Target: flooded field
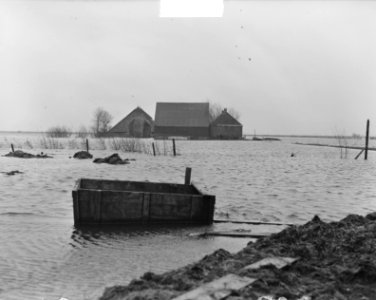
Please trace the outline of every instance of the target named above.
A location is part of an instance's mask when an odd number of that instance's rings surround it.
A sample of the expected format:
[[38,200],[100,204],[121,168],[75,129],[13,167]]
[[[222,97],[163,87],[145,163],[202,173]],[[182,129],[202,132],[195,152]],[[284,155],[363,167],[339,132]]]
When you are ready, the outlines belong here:
[[[76,230],[73,225],[71,192],[75,181],[81,177],[111,179],[184,183],[184,168],[192,167],[192,181],[200,188],[217,196],[215,219],[253,220],[302,224],[317,214],[325,221],[338,220],[351,213],[364,215],[376,210],[376,152],[370,152],[368,161],[354,159],[359,150],[348,150],[346,158],[335,148],[295,145],[294,142],[337,144],[336,139],[302,139],[284,138],[279,142],[225,141],[177,141],[178,157],[170,156],[171,142],[158,141],[161,153],[168,154],[154,157],[147,150],[142,153],[126,153],[114,150],[110,140],[89,139],[94,157],[102,157],[118,152],[122,158],[132,158],[136,160],[127,165],[97,165],[88,160],[77,160],[70,158],[79,149],[84,149],[84,140],[76,138],[49,140],[38,134],[0,134],[0,172],[19,171],[23,173],[12,176],[0,173],[0,299],[58,299],[63,296],[69,299],[96,299],[103,291],[104,287],[119,284],[124,284],[148,271],[159,273],[190,263],[219,248],[234,252],[239,250],[246,245],[247,239],[215,238],[200,239],[188,236],[189,233],[207,230],[226,229],[235,226],[223,224],[206,227],[189,227],[173,228],[169,227],[108,230]],[[54,157],[50,159],[23,159],[2,157],[9,152],[11,142],[17,148],[35,154],[43,152]],[[363,140],[349,140],[348,145],[363,144]],[[152,140],[144,140],[144,147],[148,147]],[[375,140],[371,140],[371,147],[375,146]],[[253,231],[261,230],[254,225]]]

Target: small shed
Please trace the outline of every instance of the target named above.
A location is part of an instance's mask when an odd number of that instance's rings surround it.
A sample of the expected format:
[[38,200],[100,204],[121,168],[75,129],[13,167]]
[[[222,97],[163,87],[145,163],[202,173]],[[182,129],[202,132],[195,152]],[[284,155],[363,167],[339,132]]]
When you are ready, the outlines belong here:
[[153,120],[142,108],[138,107],[135,109],[119,122],[115,125],[108,131],[106,135],[108,136],[127,137],[146,138],[150,138],[153,130],[154,124]]
[[210,134],[209,125],[209,103],[182,103],[158,102],[156,108],[154,134],[155,139],[156,138],[183,137],[189,139],[208,139]]
[[242,129],[243,127],[241,123],[239,122],[227,112],[227,109],[224,109],[220,115],[212,122],[210,126],[210,130],[211,138],[216,139],[241,139],[242,137]]

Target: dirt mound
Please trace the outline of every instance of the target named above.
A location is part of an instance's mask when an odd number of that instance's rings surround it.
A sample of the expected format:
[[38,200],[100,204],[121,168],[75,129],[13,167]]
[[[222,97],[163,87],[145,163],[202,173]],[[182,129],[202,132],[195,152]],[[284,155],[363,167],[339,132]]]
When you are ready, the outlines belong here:
[[124,159],[124,160],[116,153],[113,154],[107,157],[103,158],[98,158],[94,159],[93,163],[99,163],[116,164],[130,164],[129,159]]
[[73,158],[80,159],[89,159],[93,158],[93,155],[86,151],[78,151],[80,152],[76,152],[73,156]]
[[21,150],[17,150],[13,152],[10,152],[3,156],[9,157],[26,158],[52,158],[52,157],[47,155],[42,152],[39,154],[35,155],[25,152],[24,152]]
[[[100,300],[121,299],[170,299],[185,292],[229,273],[260,279],[227,299],[258,299],[263,296],[269,296],[273,298],[284,297],[289,300],[294,299],[327,299],[376,299],[376,212],[365,216],[350,215],[338,222],[325,223],[316,216],[309,222],[301,226],[293,226],[278,233],[249,244],[241,251],[235,254],[231,254],[224,250],[219,250],[205,257],[197,263],[160,275],[146,273],[141,279],[132,281],[128,286],[107,288]],[[281,270],[271,265],[265,266],[258,269],[243,269],[245,266],[270,256],[287,256],[300,258],[296,263]]]

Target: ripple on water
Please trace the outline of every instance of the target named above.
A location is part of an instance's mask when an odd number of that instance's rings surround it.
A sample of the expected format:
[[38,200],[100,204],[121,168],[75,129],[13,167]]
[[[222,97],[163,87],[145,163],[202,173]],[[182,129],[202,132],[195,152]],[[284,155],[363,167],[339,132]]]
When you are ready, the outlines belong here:
[[[297,156],[293,161],[289,156],[298,146],[285,143],[269,143],[223,142],[221,148],[216,141],[198,142],[177,142],[181,157],[155,157],[139,154],[131,154],[137,160],[126,166],[112,166],[96,165],[89,161],[79,161],[68,158],[72,155],[71,150],[61,150],[53,159],[42,162],[0,159],[5,168],[21,170],[25,173],[18,177],[0,177],[2,189],[0,197],[0,239],[8,242],[0,244],[0,280],[1,284],[0,299],[57,299],[64,297],[71,299],[94,299],[100,294],[105,286],[125,283],[147,271],[159,273],[194,261],[220,247],[235,251],[245,245],[247,241],[222,238],[194,239],[187,236],[188,232],[197,232],[209,228],[164,228],[121,230],[90,230],[78,231],[73,228],[71,191],[76,180],[81,177],[132,180],[143,180],[169,182],[184,182],[184,167],[192,166],[192,179],[199,188],[216,195],[216,219],[253,220],[271,222],[304,223],[317,214],[324,220],[337,220],[349,213],[365,214],[376,209],[376,188],[373,183],[376,173],[375,162],[370,158],[369,162],[339,159],[338,152],[319,147],[301,147]],[[98,151],[94,155],[101,157],[110,154],[110,150]],[[241,228],[237,225],[222,224],[220,229]],[[217,225],[209,229],[214,230]]]

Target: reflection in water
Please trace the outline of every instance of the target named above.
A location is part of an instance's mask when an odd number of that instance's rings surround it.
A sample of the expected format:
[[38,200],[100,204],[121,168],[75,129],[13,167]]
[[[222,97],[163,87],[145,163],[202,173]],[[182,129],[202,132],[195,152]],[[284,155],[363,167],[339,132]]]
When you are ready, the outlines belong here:
[[87,247],[91,245],[112,245],[120,241],[125,241],[131,239],[141,239],[156,235],[159,236],[167,235],[178,236],[183,236],[187,235],[191,232],[204,232],[212,229],[212,226],[182,225],[183,224],[165,225],[133,225],[135,224],[127,225],[106,225],[105,226],[81,225],[74,228],[71,236],[72,242],[70,243],[72,247],[76,248]]
[[[190,263],[220,248],[235,252],[245,246],[248,240],[244,239],[235,240],[227,238],[208,238],[204,239],[188,236],[193,232],[203,232],[209,230],[216,230],[216,226],[185,226],[181,225],[172,227],[159,225],[160,226],[124,226],[120,228],[113,226],[97,227],[89,226],[74,228],[71,235],[71,250],[64,263],[65,272],[69,273],[82,283],[90,282],[96,286],[123,284],[140,276],[147,271],[161,273]],[[103,291],[99,287],[96,291],[99,293]]]

